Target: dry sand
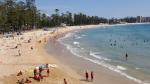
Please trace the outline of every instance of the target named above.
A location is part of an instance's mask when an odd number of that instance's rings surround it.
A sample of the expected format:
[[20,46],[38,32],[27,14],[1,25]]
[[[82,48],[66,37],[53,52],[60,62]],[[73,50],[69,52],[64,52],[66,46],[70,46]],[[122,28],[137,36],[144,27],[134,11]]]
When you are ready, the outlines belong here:
[[[6,38],[2,36],[1,35],[0,42],[0,84],[16,84],[17,80],[24,78],[24,79],[28,77],[33,76],[32,70],[37,66],[39,65],[48,63],[49,64],[54,64],[58,66],[56,67],[50,67],[50,77],[44,78],[44,80],[40,82],[34,81],[36,80],[31,79],[33,84],[64,84],[63,81],[63,80],[65,77],[68,82],[68,84],[92,84],[91,82],[81,81],[79,80],[84,78],[79,75],[73,70],[71,68],[64,65],[59,61],[55,59],[53,55],[47,53],[44,47],[47,43],[48,39],[50,38],[55,40],[57,38],[61,36],[65,33],[76,30],[81,29],[89,28],[94,27],[105,26],[107,25],[89,25],[87,26],[79,26],[63,27],[59,27],[58,26],[57,31],[53,32],[53,29],[49,30],[51,31],[35,30],[27,32],[24,32],[23,35],[17,36],[17,35],[13,38],[15,39],[10,38]],[[23,76],[18,77],[16,76],[19,71],[21,71],[23,72]],[[20,49],[21,56],[18,56],[18,52]],[[32,42],[28,43],[28,41],[30,38]],[[18,45],[18,48],[15,49],[15,46]],[[31,45],[33,48],[33,50],[31,50]],[[41,43],[38,42],[41,41]],[[102,84],[107,84],[105,83],[104,83]],[[111,84],[116,84],[114,83],[113,83]]]
[[[45,80],[41,82],[38,82],[31,79],[34,82],[32,83],[50,84],[48,83],[55,84],[63,84],[63,80],[65,77],[69,84],[74,84],[87,83],[83,81],[78,80],[81,79],[79,75],[77,75],[74,71],[69,68],[68,68],[60,63],[54,58],[45,51],[44,46],[47,42],[48,39],[50,38],[54,38],[54,39],[58,37],[58,35],[62,35],[64,33],[75,30],[79,29],[84,28],[94,27],[96,25],[91,25],[89,26],[81,26],[63,27],[59,27],[58,26],[57,31],[53,32],[55,30],[51,29],[51,31],[36,30],[25,32],[21,35],[17,36],[16,34],[14,38],[9,37],[9,38],[2,36],[1,35],[0,42],[0,84],[16,84],[17,80],[21,80],[23,78],[25,79],[26,77],[33,76],[31,69],[35,69],[33,68],[39,65],[48,63],[49,64],[54,64],[58,66],[59,67],[54,68],[50,68],[52,76],[48,78],[45,78]],[[24,73],[23,77],[18,77],[16,76],[19,71],[21,71]],[[21,56],[19,56],[19,51],[21,54]],[[28,40],[31,40],[29,44],[28,41]],[[33,47],[33,50],[31,50],[31,47]],[[41,41],[41,43],[38,42]],[[18,46],[17,47],[17,48],[14,47]],[[46,39],[46,42],[45,41]]]

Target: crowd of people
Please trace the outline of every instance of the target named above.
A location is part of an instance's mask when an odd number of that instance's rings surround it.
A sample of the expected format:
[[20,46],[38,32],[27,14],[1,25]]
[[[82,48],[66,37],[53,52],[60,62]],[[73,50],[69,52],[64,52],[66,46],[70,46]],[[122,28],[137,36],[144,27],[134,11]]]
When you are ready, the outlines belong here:
[[[34,77],[33,75],[33,79],[40,82],[41,81],[45,78],[43,77],[49,77],[50,71],[47,63],[45,66],[45,68],[41,67],[40,66],[38,70],[36,67],[33,71]],[[18,84],[31,83],[32,83],[31,79],[30,81],[29,78],[25,78],[27,79],[25,81],[24,79],[18,80]],[[16,75],[19,76],[23,75],[23,73],[21,71]],[[45,71],[46,71],[47,74],[45,75],[44,76],[42,72]]]
[[[33,75],[34,73],[33,79],[39,82],[43,80],[45,76],[46,77],[49,77],[50,73],[50,71],[47,63],[45,66],[45,68],[41,67],[37,68],[39,69],[35,68],[33,71]],[[89,81],[93,82],[94,78],[94,73],[92,70],[89,74],[88,71],[86,71],[85,74],[85,81],[89,82]],[[18,84],[32,83],[32,81],[28,78],[24,79],[22,79],[17,81]],[[66,77],[65,79],[64,77],[63,84],[68,84],[67,79],[66,81]],[[23,72],[21,71],[16,75],[19,76],[23,75]],[[44,74],[41,72],[46,71],[46,75],[42,75]]]
[[[38,70],[35,68],[33,72],[34,72],[34,79],[38,81],[44,80],[43,79],[44,77],[49,77],[49,73],[50,73],[48,66],[48,64],[44,65],[47,66],[45,68],[39,67],[39,70]],[[45,76],[41,73],[45,70],[46,70],[47,74],[46,76]]]
[[[44,68],[42,67],[37,68],[39,69],[35,68],[33,70],[33,76],[31,80],[31,77],[26,77],[19,80],[17,80],[17,82],[18,84],[33,83],[33,79],[35,83],[35,81],[39,82],[42,82],[43,79],[50,76],[50,70],[47,63],[46,65],[45,63],[45,67]],[[92,70],[89,74],[86,70],[85,75],[85,79],[87,82],[91,81],[92,82],[94,78],[94,74]],[[24,75],[22,71],[20,71],[17,75],[17,76],[21,76]],[[68,84],[68,80],[67,82],[66,78],[63,79],[63,84]],[[19,48],[18,52],[18,56],[21,56],[21,51]],[[28,39],[30,40],[27,40],[27,43],[30,43],[32,39]],[[30,49],[33,50],[33,46],[30,46]],[[44,42],[47,42],[46,38],[44,38]],[[41,43],[43,41],[39,40],[38,43]],[[14,48],[17,49],[18,49],[18,45]],[[57,37],[54,37],[55,40]],[[47,72],[46,73],[46,74],[43,73]]]
[[[141,47],[141,45],[145,45],[144,46],[149,44],[149,42],[150,42],[148,38],[144,39],[143,38],[135,37],[131,35],[127,35],[127,37],[125,38],[118,37],[117,39],[112,39],[113,37],[114,36],[110,35],[111,39],[108,40],[109,44],[111,48],[119,48],[121,50],[126,50],[125,53],[126,51],[125,56],[124,54],[125,60],[128,60],[129,56],[129,52],[128,54],[127,52],[126,48],[127,49],[132,46],[133,48],[136,47],[134,48],[138,47]],[[124,36],[126,36],[125,34]],[[131,42],[130,40],[131,38]],[[148,45],[147,47],[149,47]],[[135,41],[132,41],[133,40]]]

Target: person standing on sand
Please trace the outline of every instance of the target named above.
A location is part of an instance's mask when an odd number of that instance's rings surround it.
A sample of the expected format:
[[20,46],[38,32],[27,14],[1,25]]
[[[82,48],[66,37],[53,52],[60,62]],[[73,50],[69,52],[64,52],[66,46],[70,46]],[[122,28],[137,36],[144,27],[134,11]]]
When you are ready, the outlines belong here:
[[31,45],[31,50],[33,50],[33,47]]
[[50,73],[49,69],[47,69],[47,77],[49,77],[49,73]]
[[37,73],[37,69],[35,68],[33,72],[34,72],[34,75],[38,74]]
[[67,84],[67,82],[65,78],[64,79],[64,84]]
[[91,80],[92,82],[94,78],[94,74],[92,70],[91,72]]
[[88,81],[88,77],[89,77],[87,70],[85,73],[86,81]]
[[21,56],[20,50],[18,50],[18,55]]
[[39,73],[42,73],[43,69],[42,67],[39,67]]
[[41,80],[43,80],[43,76],[42,73],[39,73],[39,76]]

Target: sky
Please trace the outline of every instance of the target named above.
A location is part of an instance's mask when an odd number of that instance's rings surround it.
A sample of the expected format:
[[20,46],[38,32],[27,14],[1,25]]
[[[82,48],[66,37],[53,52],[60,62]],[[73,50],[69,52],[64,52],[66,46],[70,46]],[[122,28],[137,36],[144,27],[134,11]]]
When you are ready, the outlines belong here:
[[41,12],[43,12],[50,15],[53,13],[54,13],[54,9],[59,9],[61,13],[62,12],[69,11],[73,13],[77,13],[81,12],[84,13],[88,15],[94,15],[102,17],[110,18],[114,17],[119,18],[129,16],[150,16],[150,0],[36,0],[36,4],[39,10],[40,8]]

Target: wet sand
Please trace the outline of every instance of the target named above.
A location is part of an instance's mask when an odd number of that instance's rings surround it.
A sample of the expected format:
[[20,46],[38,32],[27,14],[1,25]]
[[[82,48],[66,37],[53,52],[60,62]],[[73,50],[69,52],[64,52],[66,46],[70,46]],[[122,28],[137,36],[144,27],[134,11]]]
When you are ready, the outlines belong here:
[[88,72],[93,71],[95,75],[93,83],[96,84],[101,84],[99,83],[104,84],[137,84],[137,83],[133,81],[126,78],[127,77],[122,76],[116,72],[109,70],[101,66],[88,61],[74,55],[68,50],[67,50],[65,46],[61,44],[57,41],[50,39],[46,47],[45,47],[48,53],[52,55],[57,59],[63,64],[69,67],[79,74],[82,78],[79,80],[84,81],[85,81],[84,78],[84,74],[87,69]]
[[[32,84],[63,84],[64,81],[62,80],[65,78],[69,84],[83,84],[87,83],[83,81],[80,81],[80,76],[72,70],[71,69],[66,67],[63,65],[56,59],[52,55],[47,53],[44,47],[47,43],[48,42],[44,40],[47,39],[52,38],[55,36],[55,32],[54,34],[51,34],[51,31],[35,30],[36,31],[31,31],[23,33],[23,35],[19,36],[15,36],[14,39],[10,38],[6,38],[4,37],[0,38],[0,62],[1,60],[0,67],[0,84],[18,84],[17,81],[20,80],[28,78],[32,81]],[[58,67],[50,67],[50,77],[46,77],[43,81],[39,82],[33,79],[33,71],[35,67],[46,64],[47,63],[51,65],[55,64]],[[19,72],[22,71],[23,73],[23,75],[19,76],[17,76],[18,71]],[[18,43],[22,45],[20,46],[17,47],[19,48],[14,48]],[[18,50],[20,50],[21,56],[18,55]],[[32,39],[29,44],[28,41],[29,39]],[[20,38],[25,38],[22,40],[18,38]],[[33,48],[33,50],[31,50],[31,45]],[[88,84],[90,84],[89,82]],[[40,41],[42,42],[39,42]]]
[[[21,78],[25,78],[34,75],[26,73],[30,68],[34,69],[34,67],[44,64],[48,63],[49,64],[55,64],[59,67],[55,68],[52,68],[52,73],[51,71],[52,76],[44,79],[44,81],[40,82],[30,79],[32,80],[32,84],[63,84],[63,79],[66,78],[69,84],[92,84],[92,82],[88,82],[84,81],[84,72],[85,70],[94,71],[94,72],[96,76],[94,82],[94,84],[101,84],[99,83],[106,84],[137,84],[132,81],[131,81],[126,78],[119,75],[119,74],[97,65],[77,57],[71,54],[64,46],[59,44],[54,37],[59,38],[57,37],[62,37],[64,33],[73,31],[77,30],[103,26],[104,25],[89,25],[85,26],[70,26],[63,28],[65,27],[59,27],[58,31],[53,33],[52,33],[51,29],[50,31],[36,30],[25,32],[20,36],[15,36],[14,39],[10,38],[6,38],[2,36],[1,35],[0,42],[0,84],[16,84],[17,80]],[[24,75],[23,77],[18,77],[16,76],[17,74],[20,70],[23,71]],[[18,56],[18,50],[20,50],[22,56]],[[21,44],[22,45],[15,49],[14,47],[19,44]],[[31,39],[31,43],[26,42],[30,39]],[[33,48],[33,50],[31,50],[31,45]],[[25,38],[23,39],[21,41],[21,38]],[[50,41],[47,41],[49,39],[50,37]],[[29,73],[33,73],[32,71]],[[38,42],[41,41],[41,43]],[[46,38],[46,42],[45,41]]]

